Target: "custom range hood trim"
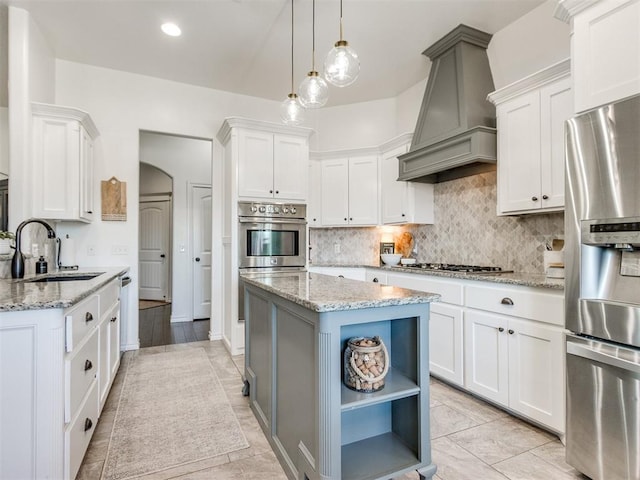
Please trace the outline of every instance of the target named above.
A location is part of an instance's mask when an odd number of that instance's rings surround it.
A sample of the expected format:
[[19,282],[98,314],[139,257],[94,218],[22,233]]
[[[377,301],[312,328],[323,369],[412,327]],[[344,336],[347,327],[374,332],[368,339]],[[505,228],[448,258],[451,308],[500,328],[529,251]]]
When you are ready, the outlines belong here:
[[494,88],[486,50],[492,35],[464,25],[460,25],[422,53],[432,59],[432,66],[409,153],[399,156],[399,180],[435,183],[496,169],[496,128],[495,107],[487,100],[487,96]]

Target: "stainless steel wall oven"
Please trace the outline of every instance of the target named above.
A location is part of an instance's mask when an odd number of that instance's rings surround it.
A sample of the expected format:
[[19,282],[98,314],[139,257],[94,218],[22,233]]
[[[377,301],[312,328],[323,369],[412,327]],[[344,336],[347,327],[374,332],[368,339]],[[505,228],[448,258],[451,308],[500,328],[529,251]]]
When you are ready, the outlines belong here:
[[572,333],[567,335],[567,439],[566,450],[567,462],[594,480],[640,480],[640,95],[578,115],[567,122],[566,147],[567,160],[565,226],[565,304],[566,326]]

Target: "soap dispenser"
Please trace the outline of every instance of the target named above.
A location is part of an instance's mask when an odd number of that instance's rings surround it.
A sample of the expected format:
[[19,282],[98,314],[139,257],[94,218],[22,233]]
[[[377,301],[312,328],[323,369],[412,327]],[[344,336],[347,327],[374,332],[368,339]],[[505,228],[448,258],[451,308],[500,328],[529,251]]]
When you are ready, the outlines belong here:
[[36,263],[36,274],[42,274],[47,273],[48,266],[44,256],[40,256],[39,260]]

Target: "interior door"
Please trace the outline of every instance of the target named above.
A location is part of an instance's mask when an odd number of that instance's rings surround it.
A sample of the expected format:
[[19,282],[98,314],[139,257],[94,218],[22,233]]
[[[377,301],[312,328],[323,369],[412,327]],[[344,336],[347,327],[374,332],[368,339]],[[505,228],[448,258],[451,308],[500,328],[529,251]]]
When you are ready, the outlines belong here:
[[171,225],[170,218],[170,200],[150,201],[141,200],[140,205],[139,223],[140,227],[139,256],[139,299],[170,301],[169,293],[170,239],[170,229]]
[[210,318],[211,308],[211,275],[212,215],[212,196],[210,187],[194,186],[192,190],[192,226],[193,278],[193,319],[200,319]]

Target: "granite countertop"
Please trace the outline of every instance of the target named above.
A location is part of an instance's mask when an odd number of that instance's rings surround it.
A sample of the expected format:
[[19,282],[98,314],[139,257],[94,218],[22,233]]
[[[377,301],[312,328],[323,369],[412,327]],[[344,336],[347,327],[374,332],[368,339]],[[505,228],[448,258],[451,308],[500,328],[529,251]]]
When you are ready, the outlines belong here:
[[253,285],[275,294],[313,311],[318,312],[338,311],[378,307],[428,303],[439,299],[440,295],[433,293],[416,291],[398,287],[388,286],[308,272],[290,272],[292,273],[262,274],[258,273],[244,274],[240,277],[247,283]]
[[564,279],[550,278],[541,274],[522,273],[480,274],[453,272],[446,272],[428,271],[414,267],[369,265],[339,264],[314,264],[309,267],[361,268],[376,269],[388,272],[397,272],[448,278],[479,281],[533,287],[546,288],[560,290],[564,290]]
[[[6,312],[30,310],[65,308],[72,306],[101,288],[113,279],[129,271],[129,267],[92,267],[75,270],[57,271],[39,275],[27,275],[22,279],[0,279],[0,312]],[[32,279],[57,275],[69,275],[88,274],[90,273],[100,273],[97,277],[87,280],[52,282],[28,282]]]

